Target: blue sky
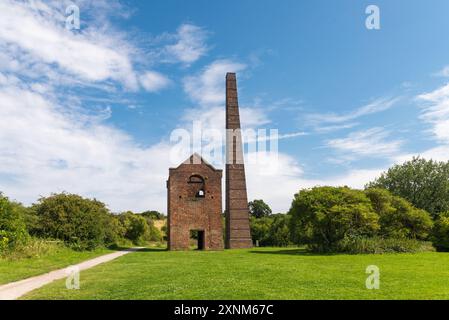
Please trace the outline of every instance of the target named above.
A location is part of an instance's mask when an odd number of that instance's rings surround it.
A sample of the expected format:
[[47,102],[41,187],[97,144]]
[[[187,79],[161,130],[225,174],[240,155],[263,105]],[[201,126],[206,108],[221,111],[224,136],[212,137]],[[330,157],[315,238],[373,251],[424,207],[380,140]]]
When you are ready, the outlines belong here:
[[[191,129],[193,120],[201,121],[204,127],[221,129],[224,124],[224,78],[227,71],[238,73],[242,125],[246,128],[278,129],[280,135],[294,135],[279,141],[278,170],[273,172],[261,166],[247,166],[249,199],[263,198],[277,211],[285,212],[289,207],[293,194],[300,189],[320,185],[347,185],[360,188],[390,166],[418,155],[439,160],[449,160],[449,44],[447,40],[449,3],[445,0],[423,1],[216,1],[54,1],[3,0],[0,6],[0,115],[3,121],[0,127],[0,190],[10,197],[28,204],[53,192],[68,191],[103,200],[115,211],[157,209],[165,212],[165,183],[170,165],[171,133],[176,128]],[[373,4],[380,8],[380,30],[369,30],[365,27],[366,7]],[[66,8],[72,4],[79,6],[81,26],[80,30],[68,30]]]

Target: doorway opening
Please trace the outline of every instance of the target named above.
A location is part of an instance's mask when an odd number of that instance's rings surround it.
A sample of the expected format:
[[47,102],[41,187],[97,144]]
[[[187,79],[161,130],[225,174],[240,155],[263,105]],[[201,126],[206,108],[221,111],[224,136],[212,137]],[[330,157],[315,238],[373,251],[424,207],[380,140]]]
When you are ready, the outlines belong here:
[[193,248],[195,250],[205,250],[205,234],[204,230],[191,230],[190,233],[190,238],[191,248]]

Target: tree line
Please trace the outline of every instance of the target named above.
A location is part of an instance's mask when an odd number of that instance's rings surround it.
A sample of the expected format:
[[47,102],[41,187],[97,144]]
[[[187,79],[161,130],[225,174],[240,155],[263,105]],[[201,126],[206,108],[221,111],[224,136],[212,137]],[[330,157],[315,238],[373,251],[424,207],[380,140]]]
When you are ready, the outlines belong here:
[[[320,252],[376,253],[385,252],[415,252],[435,248],[442,251],[449,251],[449,162],[428,161],[420,157],[393,167],[377,179],[367,184],[364,190],[357,190],[346,187],[318,187],[300,190],[294,197],[289,211],[285,214],[273,214],[269,206],[262,199],[249,202],[252,238],[259,246],[306,246],[310,250]],[[37,203],[27,207],[0,194],[0,256],[21,248],[36,239],[55,240],[78,250],[90,250],[100,247],[143,245],[151,241],[164,241],[162,232],[154,226],[154,221],[166,218],[156,210],[137,214],[129,211],[114,215],[101,201],[66,193],[61,193],[39,199]]]
[[154,226],[154,220],[164,219],[163,215],[155,210],[137,214],[130,211],[119,214],[112,214],[105,204],[95,199],[87,199],[75,194],[61,193],[42,198],[30,207],[26,207],[19,203],[12,201],[0,193],[0,255],[4,255],[26,245],[34,239],[58,240],[76,250],[91,250],[101,247],[118,247],[122,245],[143,245],[150,241],[161,241],[163,237],[161,231]]
[[252,238],[263,246],[305,245],[312,251],[323,252],[375,253],[388,252],[412,252],[430,250],[434,247],[441,251],[449,251],[449,162],[428,161],[421,158],[416,158],[401,165],[396,165],[385,172],[376,180],[367,184],[364,190],[356,190],[346,187],[318,187],[300,190],[294,197],[288,214],[271,215],[271,210],[261,199],[250,203]]

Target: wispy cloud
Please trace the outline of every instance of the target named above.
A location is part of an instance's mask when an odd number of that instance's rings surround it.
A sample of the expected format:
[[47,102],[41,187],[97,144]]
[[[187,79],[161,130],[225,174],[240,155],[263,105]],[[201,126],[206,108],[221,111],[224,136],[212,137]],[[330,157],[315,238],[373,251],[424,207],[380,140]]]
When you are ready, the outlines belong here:
[[209,48],[206,42],[209,33],[204,29],[198,26],[191,24],[183,24],[178,29],[176,34],[171,36],[176,42],[165,47],[165,52],[169,61],[180,62],[188,65],[196,61],[208,52]]
[[[335,113],[322,113],[310,114],[305,117],[306,121],[312,125],[317,131],[328,132],[347,128],[355,125],[353,121],[359,118],[377,113],[388,110],[401,99],[397,97],[395,98],[381,98],[376,100],[353,111],[346,113],[339,114]],[[348,124],[347,122],[351,122],[353,123]]]
[[217,60],[207,66],[198,74],[194,76],[189,76],[185,78],[183,82],[184,86],[184,90],[191,100],[203,107],[217,106],[218,105],[222,106],[225,99],[224,91],[225,85],[225,76],[227,72],[239,72],[245,69],[246,65],[235,61],[223,59],[225,60]]
[[169,78],[162,74],[154,71],[148,71],[139,77],[139,80],[142,86],[146,91],[153,92],[157,92],[165,88],[170,85],[171,82]]
[[435,76],[444,77],[449,77],[449,66],[445,66],[445,67],[434,74]]
[[428,123],[432,126],[431,131],[435,138],[440,142],[447,144],[449,144],[449,83],[431,92],[422,94],[417,97],[418,101],[423,102],[421,119]]
[[399,153],[403,140],[388,140],[390,133],[384,129],[379,127],[375,127],[370,129],[351,133],[345,138],[334,139],[327,141],[327,146],[336,150],[346,159],[354,160],[360,157],[390,157]]

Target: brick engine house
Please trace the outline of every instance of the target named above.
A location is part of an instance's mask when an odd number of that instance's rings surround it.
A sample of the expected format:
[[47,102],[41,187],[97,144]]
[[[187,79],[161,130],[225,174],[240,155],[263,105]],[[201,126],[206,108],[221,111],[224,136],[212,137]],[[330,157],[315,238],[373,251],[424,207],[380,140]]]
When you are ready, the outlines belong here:
[[190,240],[192,232],[196,233],[199,250],[222,250],[223,246],[222,201],[222,170],[218,170],[206,162],[199,155],[195,154],[177,168],[171,168],[169,171],[169,178],[167,183],[168,193],[168,246],[169,250],[188,250],[190,245]]
[[168,194],[168,250],[190,250],[190,241],[194,236],[197,240],[199,250],[222,250],[225,244],[227,249],[246,248],[252,248],[252,243],[250,230],[245,171],[241,134],[236,75],[230,72],[226,76],[226,180],[226,240],[223,239],[222,204],[222,170],[217,170],[196,153],[178,167],[169,169],[169,178],[167,182]]

